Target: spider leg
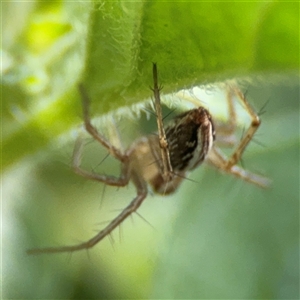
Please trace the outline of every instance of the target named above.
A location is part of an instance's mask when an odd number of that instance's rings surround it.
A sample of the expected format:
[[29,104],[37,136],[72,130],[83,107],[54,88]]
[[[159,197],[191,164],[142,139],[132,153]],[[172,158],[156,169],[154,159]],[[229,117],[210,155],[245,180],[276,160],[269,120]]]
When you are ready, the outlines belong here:
[[209,153],[207,160],[208,162],[219,169],[231,174],[246,181],[257,185],[263,188],[266,188],[270,186],[271,182],[268,178],[256,174],[244,169],[237,165],[233,165],[232,167],[228,168],[228,161],[226,157],[222,154],[221,150],[214,146]]
[[232,87],[230,87],[233,93],[235,93],[241,103],[249,115],[251,119],[251,123],[240,142],[239,143],[229,159],[227,160],[226,167],[228,170],[232,168],[232,166],[236,165],[237,163],[241,158],[243,154],[243,153],[259,127],[261,123],[261,121],[259,117],[252,108],[246,99],[245,95],[236,87],[230,86]]
[[237,117],[234,105],[234,97],[233,99],[234,94],[232,89],[229,85],[226,88],[226,96],[228,115],[227,121],[224,123],[218,123],[216,124],[217,130],[217,138],[216,142],[220,145],[227,147],[233,147],[237,142],[236,133],[235,135],[237,124]]
[[158,87],[158,82],[157,67],[155,63],[153,63],[153,76],[154,86],[152,90],[153,90],[155,102],[155,106],[157,122],[159,139],[159,143],[161,152],[162,165],[163,169],[162,170],[162,174],[165,180],[165,181],[169,181],[173,178],[173,174],[172,171],[173,171],[170,159],[170,156],[168,148],[168,144],[164,128],[163,121],[161,106],[160,93],[161,87]]
[[229,158],[227,158],[215,145],[211,150],[208,156],[207,161],[211,164],[224,171],[240,178],[244,180],[265,188],[271,184],[270,180],[264,177],[250,172],[238,166],[237,164],[240,160],[246,148],[253,137],[255,133],[259,127],[261,122],[258,116],[252,108],[246,99],[243,93],[236,87],[232,85],[228,87],[227,95],[229,118],[229,137],[234,136],[233,132],[236,128],[236,114],[234,109],[233,96],[236,95],[238,99],[241,103],[249,115],[251,119],[251,123],[242,138]]
[[143,201],[147,195],[147,186],[145,181],[137,173],[133,172],[131,177],[136,187],[137,193],[136,197],[132,200],[130,204],[115,218],[102,230],[89,240],[85,242],[76,245],[68,246],[57,247],[39,248],[31,249],[27,251],[27,254],[34,255],[40,254],[51,253],[72,252],[77,251],[84,249],[88,249],[99,243],[102,239],[111,234],[113,230],[117,227],[128,217],[139,208]]
[[98,173],[89,172],[81,168],[81,161],[83,146],[83,140],[79,137],[78,137],[75,143],[72,160],[72,165],[74,172],[88,179],[98,181],[113,186],[126,186],[128,183],[130,179],[129,165],[129,161],[128,160],[124,161],[121,165],[121,173],[120,177],[117,177],[105,175],[96,174]]
[[78,86],[81,96],[83,112],[84,124],[85,128],[90,135],[96,140],[102,144],[105,148],[107,148],[111,155],[122,162],[126,161],[128,159],[127,155],[124,154],[119,150],[107,141],[97,130],[91,123],[89,108],[90,102],[89,98],[82,84],[78,84],[80,85]]

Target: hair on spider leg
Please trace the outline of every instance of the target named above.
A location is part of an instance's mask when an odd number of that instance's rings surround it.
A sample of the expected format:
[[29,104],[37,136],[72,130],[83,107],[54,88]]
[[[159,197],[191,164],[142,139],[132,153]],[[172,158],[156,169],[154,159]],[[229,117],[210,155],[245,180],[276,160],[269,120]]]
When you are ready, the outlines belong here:
[[130,217],[132,225],[135,226],[133,215],[132,213],[130,216]]
[[175,111],[176,111],[176,108],[173,109],[163,117],[162,121],[163,119],[163,121],[167,118]]
[[[263,104],[259,110],[258,110],[256,114],[258,115],[256,116],[260,116],[259,117],[266,113],[266,110],[265,109],[268,105],[271,99],[272,98],[268,98]],[[245,91],[244,93],[243,91],[244,97],[246,97],[249,91],[249,86]]]
[[[266,146],[265,144],[261,142],[257,139],[255,138],[258,137],[259,137],[259,133],[256,133],[255,137],[252,137],[251,142],[253,142],[255,144],[265,148]],[[244,136],[245,132],[245,127],[243,127],[242,132],[240,138],[240,140],[242,140]]]
[[247,96],[249,92],[249,85],[245,88],[246,89],[242,91],[244,97],[247,98]]
[[182,175],[178,173],[174,173],[174,176],[179,177],[183,179],[194,183],[199,183],[197,184],[201,183],[193,179],[186,176]]
[[[157,117],[157,113],[156,115],[155,111],[145,108],[143,108],[143,110],[149,112],[152,116]],[[164,116],[163,117],[162,119],[163,121],[167,118],[175,111],[176,111],[176,108],[173,109]],[[153,106],[154,104],[153,100],[152,98]]]
[[123,230],[122,223],[120,223],[118,227],[119,227],[119,242],[122,243],[123,237]]
[[100,209],[103,207],[104,197],[106,189],[107,184],[106,186],[106,184],[101,185],[103,186],[102,189],[100,200],[99,210]]
[[94,139],[90,137],[89,138],[85,138],[84,146],[87,146],[91,144],[95,143],[95,139]]
[[90,254],[90,249],[88,248],[86,249],[84,250],[86,250],[86,254],[89,261],[90,262],[92,262]]
[[240,142],[244,137],[245,133],[246,129],[245,131],[245,126],[243,126],[240,136],[240,140],[239,138]]
[[242,157],[239,161],[239,164],[243,167],[241,168],[245,169],[244,159]]
[[98,164],[94,167],[93,167],[91,171],[94,172],[95,172],[96,168],[98,168],[110,155],[110,153],[107,153]]
[[271,99],[272,98],[267,99],[266,101],[260,109],[257,114],[258,116],[262,116],[265,112],[266,114],[266,110],[265,109],[269,103]]
[[147,112],[154,116],[155,117],[157,117],[156,113],[152,110],[151,109],[143,108],[143,111]]
[[[106,225],[110,223],[112,221],[110,220],[105,220],[107,221],[103,221],[95,223],[96,226],[102,225],[100,226],[105,225]],[[95,230],[93,231],[97,232],[100,230]]]
[[157,228],[156,228],[145,218],[138,212],[136,210],[135,214],[137,215],[147,224],[153,229],[157,231]]
[[116,251],[115,246],[115,240],[114,240],[112,232],[108,234],[108,237],[111,245],[114,251]]
[[[254,143],[255,144],[264,148],[267,148],[266,144],[265,144],[254,137],[252,140]],[[259,136],[258,134],[257,136]]]
[[[113,237],[112,232],[109,236],[109,238],[110,242],[114,249],[114,247],[115,241]],[[96,223],[95,225],[106,225],[110,223],[112,221],[110,220],[106,221],[104,221]],[[99,229],[94,229],[91,231],[98,233],[99,231]],[[88,247],[86,250],[90,250]]]
[[147,166],[151,166],[151,165],[159,163],[161,160],[157,159],[158,160],[155,160],[149,163]]

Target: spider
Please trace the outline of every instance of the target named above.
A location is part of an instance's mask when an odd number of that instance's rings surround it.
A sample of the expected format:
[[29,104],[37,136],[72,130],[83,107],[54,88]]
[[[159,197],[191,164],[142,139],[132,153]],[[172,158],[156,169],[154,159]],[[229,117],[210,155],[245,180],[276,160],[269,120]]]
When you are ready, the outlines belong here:
[[87,132],[97,141],[116,159],[121,162],[121,171],[119,177],[96,174],[85,170],[81,168],[81,156],[83,148],[83,141],[78,138],[74,148],[72,165],[75,172],[83,177],[112,186],[124,187],[131,181],[136,189],[136,195],[129,205],[102,230],[89,240],[80,244],[68,246],[30,249],[26,253],[31,254],[70,252],[91,248],[107,236],[127,218],[137,210],[147,196],[149,184],[155,193],[165,195],[175,192],[188,173],[199,166],[205,161],[222,171],[230,174],[261,187],[266,187],[270,184],[268,179],[248,171],[237,165],[245,150],[261,123],[259,117],[250,106],[242,92],[237,88],[232,86],[228,89],[227,97],[229,116],[229,124],[220,127],[218,133],[220,133],[219,141],[226,144],[233,143],[227,137],[232,135],[235,130],[236,116],[233,103],[233,95],[237,97],[251,118],[251,123],[231,155],[228,159],[216,145],[215,125],[209,112],[205,107],[200,106],[182,113],[175,117],[169,126],[164,129],[160,97],[160,88],[158,84],[157,66],[153,63],[153,77],[154,85],[152,89],[154,96],[154,104],[158,130],[158,134],[145,136],[138,139],[125,151],[120,150],[109,142],[91,123],[89,107],[89,98],[83,86],[79,85],[82,102],[84,125]]

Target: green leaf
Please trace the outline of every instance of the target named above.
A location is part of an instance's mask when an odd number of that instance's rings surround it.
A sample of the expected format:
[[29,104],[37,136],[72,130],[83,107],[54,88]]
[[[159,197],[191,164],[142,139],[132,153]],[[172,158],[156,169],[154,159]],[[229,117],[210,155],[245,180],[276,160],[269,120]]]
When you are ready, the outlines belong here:
[[[93,3],[72,3],[56,2],[37,5],[32,11],[23,11],[27,24],[19,36],[15,36],[12,45],[3,45],[9,67],[5,70],[2,86],[4,131],[3,146],[3,168],[16,162],[26,155],[34,153],[53,141],[57,137],[79,123],[80,109],[76,85],[82,78],[93,103],[97,103],[93,109],[95,115],[148,98],[151,94],[149,88],[152,84],[151,63],[155,61],[158,65],[160,80],[165,93],[202,83],[209,83],[234,77],[264,75],[297,70],[299,63],[298,51],[299,43],[297,25],[299,21],[298,3],[260,2],[239,3],[199,2],[131,2],[97,1]],[[10,4],[6,4],[8,12],[17,8]],[[13,27],[8,27],[7,31],[12,33]],[[20,122],[19,126],[14,125],[16,120]],[[52,27],[54,18],[56,26]]]

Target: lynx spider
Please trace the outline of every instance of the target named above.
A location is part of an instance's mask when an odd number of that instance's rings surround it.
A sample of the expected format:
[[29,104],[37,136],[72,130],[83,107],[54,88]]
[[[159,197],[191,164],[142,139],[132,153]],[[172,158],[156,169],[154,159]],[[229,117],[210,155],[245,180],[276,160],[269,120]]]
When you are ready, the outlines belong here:
[[[245,170],[237,165],[245,150],[258,128],[261,122],[258,116],[251,107],[242,92],[237,88],[232,86],[228,89],[227,96],[229,116],[229,125],[222,128],[224,136],[231,136],[235,130],[236,116],[232,99],[235,94],[251,118],[251,124],[245,133],[232,154],[228,159],[215,144],[215,126],[209,113],[205,108],[200,106],[176,116],[172,125],[164,129],[160,100],[160,89],[158,85],[157,70],[156,64],[153,64],[153,76],[154,86],[152,90],[154,94],[154,101],[158,130],[158,135],[149,135],[136,140],[125,152],[118,149],[102,136],[91,123],[89,108],[89,99],[83,86],[79,86],[82,101],[84,124],[86,131],[108,151],[113,157],[121,162],[121,174],[118,178],[111,176],[101,175],[89,172],[81,168],[81,155],[83,147],[82,140],[78,139],[75,145],[73,155],[73,168],[76,173],[86,178],[104,183],[111,186],[124,187],[131,180],[135,186],[137,194],[130,204],[102,230],[89,240],[80,244],[69,246],[30,249],[26,253],[33,254],[68,252],[91,248],[107,236],[129,216],[137,210],[147,196],[148,183],[156,193],[164,195],[173,193],[184,179],[187,173],[197,167],[205,160],[210,164],[225,172],[261,187],[266,187],[270,184],[268,179]],[[232,143],[224,138],[223,143]]]

